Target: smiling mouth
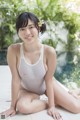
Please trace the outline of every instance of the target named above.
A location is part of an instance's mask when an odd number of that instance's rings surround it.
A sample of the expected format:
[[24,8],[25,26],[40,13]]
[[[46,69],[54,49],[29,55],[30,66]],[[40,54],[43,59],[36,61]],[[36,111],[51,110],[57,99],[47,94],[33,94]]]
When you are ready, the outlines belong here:
[[25,37],[25,39],[30,40],[32,39],[32,36],[28,37]]
[[25,36],[26,39],[33,37],[31,36]]

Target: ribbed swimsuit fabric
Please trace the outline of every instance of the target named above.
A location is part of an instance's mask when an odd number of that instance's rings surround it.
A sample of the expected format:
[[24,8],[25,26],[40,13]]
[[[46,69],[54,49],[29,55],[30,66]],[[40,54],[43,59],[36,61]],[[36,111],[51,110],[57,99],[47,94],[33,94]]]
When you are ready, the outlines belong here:
[[43,61],[44,50],[44,46],[42,45],[40,52],[40,54],[39,58],[37,62],[33,64],[28,63],[26,59],[25,58],[23,48],[23,44],[21,44],[20,51],[20,62],[19,67],[18,71],[19,69],[19,74],[21,79],[21,83],[22,87],[26,89],[27,90],[40,95],[45,93],[46,87],[44,77],[46,73],[46,72]]

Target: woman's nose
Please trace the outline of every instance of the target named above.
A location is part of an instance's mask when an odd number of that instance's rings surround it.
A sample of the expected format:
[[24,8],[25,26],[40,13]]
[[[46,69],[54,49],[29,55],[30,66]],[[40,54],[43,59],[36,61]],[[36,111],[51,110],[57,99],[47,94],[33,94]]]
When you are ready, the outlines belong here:
[[27,27],[25,31],[26,35],[30,34],[30,31]]

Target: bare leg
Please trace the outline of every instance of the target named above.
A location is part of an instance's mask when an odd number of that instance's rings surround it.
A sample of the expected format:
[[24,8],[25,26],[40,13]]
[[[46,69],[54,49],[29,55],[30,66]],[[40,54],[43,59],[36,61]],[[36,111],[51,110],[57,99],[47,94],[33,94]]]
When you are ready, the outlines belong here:
[[22,90],[17,103],[17,108],[20,113],[26,114],[33,113],[41,111],[45,109],[47,109],[48,104],[47,103],[46,101],[38,99],[40,98],[39,95],[29,92],[25,90]]
[[68,93],[68,91],[66,91],[63,87],[62,88],[56,80],[53,80],[53,86],[55,97],[56,104],[58,104],[60,106],[73,113],[80,113],[80,101]]
[[80,101],[80,89],[78,88],[75,90],[70,90],[63,85],[59,82],[57,81],[61,87],[62,86],[67,92],[68,90],[69,95],[70,94],[77,99],[79,99]]
[[[38,99],[40,98],[39,95],[32,93],[29,92],[25,90],[22,90],[21,95],[19,97],[17,104],[17,108],[20,113],[26,114],[33,113],[41,111],[45,109],[47,109],[48,106],[47,101],[42,100]],[[53,87],[55,98],[55,100],[56,104],[60,106],[73,113],[80,113],[80,101],[74,97],[70,94],[69,94],[67,90],[65,90],[55,79],[53,82]]]
[[75,97],[75,98],[80,100],[80,89],[75,89],[77,90],[69,90],[69,94],[70,94]]

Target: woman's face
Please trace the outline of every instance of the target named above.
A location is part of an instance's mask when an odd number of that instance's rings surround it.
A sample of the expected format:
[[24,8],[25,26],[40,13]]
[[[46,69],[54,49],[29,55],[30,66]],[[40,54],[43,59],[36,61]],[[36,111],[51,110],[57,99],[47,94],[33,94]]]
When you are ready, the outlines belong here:
[[25,27],[20,28],[18,32],[18,34],[20,38],[22,41],[28,43],[26,44],[31,43],[37,40],[38,38],[39,33],[37,28],[35,27],[34,22],[32,22],[29,18],[28,23],[29,24]]

